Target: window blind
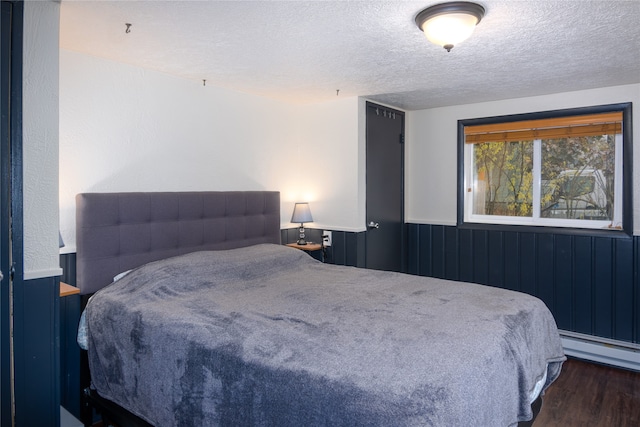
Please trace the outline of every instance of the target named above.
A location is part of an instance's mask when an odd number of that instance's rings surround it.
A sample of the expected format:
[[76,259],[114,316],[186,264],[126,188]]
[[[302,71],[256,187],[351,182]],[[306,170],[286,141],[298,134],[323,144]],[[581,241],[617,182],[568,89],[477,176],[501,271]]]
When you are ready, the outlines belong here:
[[617,134],[622,132],[622,111],[606,113],[522,121],[468,126],[464,127],[465,142],[470,144],[489,142],[509,142],[538,139],[557,139],[571,137],[595,136],[609,134]]

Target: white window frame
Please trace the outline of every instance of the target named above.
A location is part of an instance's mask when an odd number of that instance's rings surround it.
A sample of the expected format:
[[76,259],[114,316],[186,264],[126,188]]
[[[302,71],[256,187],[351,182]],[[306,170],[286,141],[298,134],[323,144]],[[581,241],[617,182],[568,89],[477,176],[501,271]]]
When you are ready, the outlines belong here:
[[623,230],[623,134],[615,134],[615,148],[614,205],[614,217],[612,221],[606,220],[587,220],[552,218],[540,218],[541,158],[541,139],[534,139],[533,172],[533,213],[531,217],[526,217],[491,215],[473,214],[473,197],[475,189],[474,176],[474,166],[475,162],[473,156],[475,144],[462,143],[464,152],[463,157],[464,164],[463,175],[464,192],[463,201],[463,219],[465,223],[507,225],[556,227],[561,228],[601,229],[614,230]]

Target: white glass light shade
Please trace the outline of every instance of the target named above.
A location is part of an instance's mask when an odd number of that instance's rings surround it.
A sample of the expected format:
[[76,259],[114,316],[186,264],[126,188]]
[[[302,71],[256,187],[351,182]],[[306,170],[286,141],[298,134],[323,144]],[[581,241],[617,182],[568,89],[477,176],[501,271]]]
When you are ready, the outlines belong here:
[[471,36],[476,26],[484,16],[485,10],[481,5],[474,3],[461,1],[438,4],[432,6],[425,9],[418,14],[415,19],[416,24],[425,34],[428,40],[435,44],[442,46],[449,51],[457,44]]
[[302,203],[295,203],[294,209],[291,221],[293,223],[301,223],[313,222],[312,216],[310,210],[309,205],[306,201]]
[[422,28],[428,40],[435,44],[445,47],[449,45],[452,47],[465,40],[471,36],[479,20],[475,16],[463,13],[455,13],[436,16],[428,20],[423,24]]

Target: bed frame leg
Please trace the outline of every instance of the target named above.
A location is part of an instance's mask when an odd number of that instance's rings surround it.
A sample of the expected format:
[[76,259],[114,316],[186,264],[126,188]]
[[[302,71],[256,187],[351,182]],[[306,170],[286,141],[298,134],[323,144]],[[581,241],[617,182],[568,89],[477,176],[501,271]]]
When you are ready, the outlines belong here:
[[518,423],[518,427],[532,427],[534,423],[535,420],[540,412],[542,405],[542,396],[539,396],[531,405],[531,406],[533,413],[533,418],[529,421],[523,421]]
[[90,402],[89,397],[90,391],[88,387],[82,390],[81,405],[81,420],[84,426],[85,427],[89,427],[93,426],[93,408]]

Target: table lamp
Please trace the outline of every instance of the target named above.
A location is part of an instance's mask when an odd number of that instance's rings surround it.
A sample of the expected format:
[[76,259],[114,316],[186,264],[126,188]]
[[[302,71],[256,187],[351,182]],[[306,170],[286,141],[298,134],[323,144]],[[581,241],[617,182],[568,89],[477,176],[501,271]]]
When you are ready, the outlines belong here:
[[304,230],[304,222],[313,222],[312,216],[310,210],[309,205],[306,201],[301,203],[295,203],[292,217],[291,222],[296,223],[300,223],[299,234],[299,238],[297,242],[298,245],[306,245]]

